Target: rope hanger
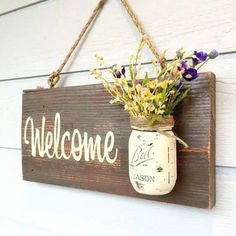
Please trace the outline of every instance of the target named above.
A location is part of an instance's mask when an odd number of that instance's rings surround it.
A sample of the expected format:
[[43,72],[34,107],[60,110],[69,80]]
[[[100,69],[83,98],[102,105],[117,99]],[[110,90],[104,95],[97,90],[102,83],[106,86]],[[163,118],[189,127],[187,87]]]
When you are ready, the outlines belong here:
[[[107,0],[100,0],[96,7],[93,11],[89,19],[88,20],[74,43],[65,57],[63,61],[57,70],[52,72],[50,76],[49,75],[48,83],[52,89],[59,81],[60,79],[60,74],[63,69],[70,58],[74,51],[92,23],[95,19],[100,11],[104,5],[106,1]],[[160,56],[156,48],[150,38],[146,34],[143,27],[134,12],[131,7],[128,3],[127,0],[120,0],[133,22],[137,28],[141,35],[146,37],[146,42],[151,51],[155,57],[160,63],[162,67],[164,67],[166,59],[165,58]]]

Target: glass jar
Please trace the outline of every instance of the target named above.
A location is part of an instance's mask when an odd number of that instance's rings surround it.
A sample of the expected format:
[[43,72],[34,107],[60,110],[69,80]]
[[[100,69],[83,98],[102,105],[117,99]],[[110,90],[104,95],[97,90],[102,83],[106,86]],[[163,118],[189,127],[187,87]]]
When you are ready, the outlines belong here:
[[177,177],[176,148],[176,139],[172,130],[174,123],[173,117],[169,117],[159,123],[149,126],[147,125],[144,117],[131,117],[131,125],[132,131],[129,140],[129,178],[134,189],[139,193],[149,195],[163,195],[171,192],[175,185]]

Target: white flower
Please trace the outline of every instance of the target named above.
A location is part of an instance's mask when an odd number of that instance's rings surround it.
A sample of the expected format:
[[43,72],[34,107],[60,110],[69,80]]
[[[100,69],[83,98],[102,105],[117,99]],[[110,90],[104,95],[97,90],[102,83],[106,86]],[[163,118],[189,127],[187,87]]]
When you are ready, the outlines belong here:
[[96,79],[102,76],[102,72],[98,69],[92,69],[90,72],[90,74],[94,76]]
[[95,54],[95,55],[97,62],[100,66],[103,65],[104,65],[104,61],[103,57],[97,54]]

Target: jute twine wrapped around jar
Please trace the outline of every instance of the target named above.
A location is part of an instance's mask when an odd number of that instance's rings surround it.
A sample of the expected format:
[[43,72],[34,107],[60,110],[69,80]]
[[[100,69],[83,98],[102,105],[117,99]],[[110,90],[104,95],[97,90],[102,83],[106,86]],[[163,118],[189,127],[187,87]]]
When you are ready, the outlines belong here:
[[150,126],[147,122],[147,118],[143,116],[139,116],[135,117],[130,117],[130,122],[131,128],[140,130],[153,131],[166,131],[171,130],[174,126],[174,120],[173,116],[169,116],[164,118],[159,122],[156,122],[151,125]]
[[147,121],[147,118],[143,116],[137,116],[135,117],[131,116],[130,119],[130,124],[132,129],[134,129],[146,131],[156,131],[166,136],[174,138],[186,148],[188,148],[188,144],[181,139],[177,136],[169,133],[166,131],[171,131],[175,124],[173,116],[164,117],[161,121],[153,123],[154,124],[149,125]]

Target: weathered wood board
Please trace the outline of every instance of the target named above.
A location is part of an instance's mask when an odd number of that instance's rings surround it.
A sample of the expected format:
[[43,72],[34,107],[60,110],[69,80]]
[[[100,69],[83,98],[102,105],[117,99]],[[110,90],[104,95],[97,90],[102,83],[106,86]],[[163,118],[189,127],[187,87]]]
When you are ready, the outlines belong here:
[[[137,193],[130,184],[128,170],[128,139],[131,132],[128,115],[121,106],[109,104],[110,97],[101,84],[49,89],[23,91],[22,137],[22,153],[23,175],[24,180],[61,185],[129,196],[203,208],[212,208],[215,203],[215,76],[210,73],[203,73],[198,79],[193,82],[193,88],[189,95],[181,104],[176,111],[175,118],[176,123],[174,132],[189,144],[190,148],[185,149],[178,145],[178,176],[176,185],[171,193],[164,196],[150,196]],[[29,140],[24,138],[32,132],[26,126],[26,121],[32,118],[34,125],[34,129],[38,128],[41,136],[41,142],[39,142],[39,148],[43,149],[43,139],[50,147],[50,142],[57,143],[55,138],[45,137],[48,131],[55,135],[54,123],[55,115],[60,113],[60,134],[78,129],[83,140],[90,137],[94,138],[99,135],[103,144],[108,131],[114,132],[114,144],[118,151],[118,156],[115,162],[111,164],[105,161],[101,163],[97,158],[87,161],[83,151],[79,161],[72,158],[56,158],[56,153],[54,149],[49,150],[48,156],[42,150],[42,158],[37,151],[34,158]],[[65,156],[70,153],[71,143],[66,140],[65,145]],[[42,127],[42,116],[45,116],[45,127]],[[105,152],[105,148],[101,144],[101,153]]]

